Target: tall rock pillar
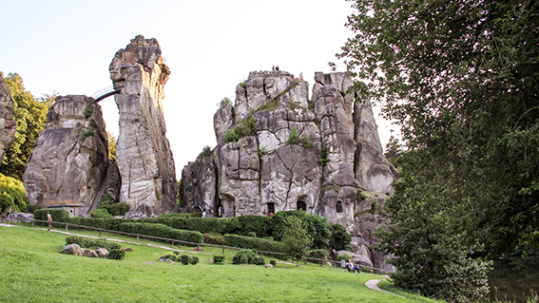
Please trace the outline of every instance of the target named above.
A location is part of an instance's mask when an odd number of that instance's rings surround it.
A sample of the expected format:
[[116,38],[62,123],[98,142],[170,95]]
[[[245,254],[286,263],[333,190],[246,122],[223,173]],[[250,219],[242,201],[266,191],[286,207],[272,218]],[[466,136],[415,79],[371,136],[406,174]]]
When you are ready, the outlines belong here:
[[176,186],[175,167],[168,139],[166,137],[166,126],[163,111],[164,86],[168,79],[170,73],[161,56],[161,50],[156,39],[147,39],[139,35],[124,49],[120,49],[116,54],[109,68],[114,87],[119,93],[114,96],[119,109],[120,132],[117,144],[117,161],[122,180],[120,196],[120,201],[131,205],[131,210],[126,216],[137,217],[143,217],[172,211],[175,206]]
[[84,205],[83,214],[88,215],[92,208],[95,208],[100,198],[99,191],[105,178],[108,166],[108,139],[101,109],[94,99],[83,95],[57,96],[54,105],[49,108],[45,129],[41,131],[23,175],[23,181],[27,196],[31,203],[45,206],[57,203],[75,203]]

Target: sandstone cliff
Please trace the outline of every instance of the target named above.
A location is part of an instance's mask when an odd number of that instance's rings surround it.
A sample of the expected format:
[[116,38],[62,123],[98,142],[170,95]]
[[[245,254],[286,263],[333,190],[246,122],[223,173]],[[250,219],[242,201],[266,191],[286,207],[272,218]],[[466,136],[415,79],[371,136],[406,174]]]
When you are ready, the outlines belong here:
[[211,153],[202,154],[194,161],[185,166],[182,173],[181,205],[182,211],[196,211],[203,206],[215,214],[220,206],[224,207],[226,217],[246,215],[263,215],[269,212],[303,209],[310,213],[327,217],[331,222],[345,225],[359,254],[364,256],[376,266],[386,266],[380,254],[371,251],[367,246],[379,242],[374,233],[378,225],[386,224],[383,218],[373,212],[392,190],[390,184],[397,176],[395,170],[384,157],[370,103],[358,101],[356,95],[346,91],[354,83],[348,73],[316,74],[311,99],[309,99],[309,84],[284,71],[250,72],[248,80],[237,86],[235,104],[221,105],[214,117],[214,127],[218,144]]
[[2,76],[0,76],[0,141],[0,166],[6,152],[10,147],[14,140],[16,129],[16,122],[14,119],[14,103],[9,89]]
[[166,126],[163,111],[164,86],[170,73],[168,67],[163,62],[159,45],[156,39],[146,39],[142,36],[138,36],[124,49],[120,49],[116,54],[109,68],[114,88],[121,92],[114,96],[119,109],[120,131],[117,143],[117,161],[120,174],[122,178],[120,194],[120,202],[126,203],[131,206],[130,217],[144,217],[171,211],[175,208],[176,185],[175,166],[166,133]]
[[81,95],[70,95],[68,96],[58,96],[55,103],[49,110],[45,129],[41,131],[30,159],[26,166],[23,180],[27,195],[31,203],[45,206],[55,203],[75,203],[84,205],[83,214],[99,201],[98,193],[106,176],[108,165],[108,139],[100,106],[96,104],[93,98]]

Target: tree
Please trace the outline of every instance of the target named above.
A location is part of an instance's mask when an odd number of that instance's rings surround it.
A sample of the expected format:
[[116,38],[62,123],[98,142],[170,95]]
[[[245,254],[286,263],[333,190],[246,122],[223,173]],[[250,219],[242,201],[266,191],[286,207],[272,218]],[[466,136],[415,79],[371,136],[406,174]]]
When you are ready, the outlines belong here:
[[286,220],[288,227],[285,231],[281,242],[282,242],[285,251],[291,258],[296,258],[297,262],[297,266],[299,266],[299,259],[306,255],[310,248],[312,244],[312,238],[308,235],[307,230],[308,224],[304,222],[299,218],[295,216],[288,216]]
[[39,136],[39,133],[44,127],[48,110],[56,95],[46,95],[41,102],[33,97],[31,93],[25,90],[22,79],[17,73],[10,74],[4,79],[9,87],[14,103],[14,117],[17,124],[14,142],[8,150],[3,160],[3,163],[0,169],[0,173],[16,178],[20,180],[24,172],[25,166],[29,159],[30,155]]
[[109,159],[117,160],[116,159],[116,148],[117,138],[112,134],[107,132],[108,136],[108,143],[109,155]]
[[[400,127],[405,149],[398,161],[403,179],[401,187],[385,206],[387,211],[405,211],[410,217],[389,214],[395,229],[391,228],[382,240],[387,251],[409,241],[418,241],[416,229],[440,229],[438,236],[452,239],[437,242],[428,248],[411,250],[407,262],[421,264],[421,251],[433,252],[433,247],[443,246],[446,255],[479,249],[491,259],[512,252],[520,245],[529,250],[539,247],[539,220],[539,143],[539,2],[530,0],[482,1],[456,0],[413,1],[405,0],[355,0],[353,6],[357,11],[348,18],[347,26],[355,32],[355,37],[347,41],[338,57],[345,59],[348,69],[369,83],[366,89],[358,83],[353,89],[383,104],[384,117],[396,120]],[[397,233],[398,228],[404,228],[417,224],[408,234]],[[420,271],[424,278],[433,277],[433,271]],[[452,265],[458,265],[458,258],[450,258]],[[401,270],[412,273],[401,263]]]

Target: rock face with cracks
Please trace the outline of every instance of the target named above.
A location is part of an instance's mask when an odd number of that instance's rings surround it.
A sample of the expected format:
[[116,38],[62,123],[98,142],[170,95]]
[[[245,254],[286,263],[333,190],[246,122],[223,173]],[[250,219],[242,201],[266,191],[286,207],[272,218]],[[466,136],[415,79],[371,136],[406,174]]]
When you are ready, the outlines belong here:
[[10,147],[14,140],[16,129],[16,122],[14,118],[14,102],[11,96],[9,88],[2,77],[0,75],[0,143],[0,164],[6,152]]
[[120,131],[116,147],[118,168],[122,178],[120,193],[120,202],[129,204],[131,209],[127,217],[145,217],[172,211],[175,206],[176,186],[175,167],[168,139],[166,137],[166,126],[163,111],[164,86],[168,79],[170,73],[161,56],[161,50],[156,39],[146,39],[142,36],[138,36],[124,49],[120,49],[116,54],[109,68],[114,89],[121,92],[114,96],[119,109]]
[[262,71],[250,73],[248,80],[236,87],[235,105],[228,104],[220,107],[214,117],[214,126],[218,144],[211,153],[202,154],[193,162],[184,167],[182,174],[181,205],[182,211],[192,212],[204,207],[215,215],[222,205],[225,217],[248,215],[264,215],[268,212],[303,209],[309,213],[326,217],[333,223],[343,224],[352,236],[352,244],[356,249],[356,253],[375,266],[388,270],[393,269],[383,261],[383,256],[367,247],[380,241],[374,234],[378,225],[386,226],[387,222],[374,211],[392,191],[390,184],[397,176],[396,171],[384,157],[371,107],[368,101],[361,102],[356,94],[346,92],[354,83],[348,73],[315,73],[315,83],[309,100],[309,84],[284,71]]
[[31,203],[46,206],[58,202],[84,204],[83,214],[100,200],[99,190],[104,182],[108,166],[108,139],[100,106],[96,104],[93,98],[81,95],[70,95],[68,96],[58,96],[55,103],[49,110],[45,127],[41,132],[33,150],[23,176],[23,180],[27,196]]

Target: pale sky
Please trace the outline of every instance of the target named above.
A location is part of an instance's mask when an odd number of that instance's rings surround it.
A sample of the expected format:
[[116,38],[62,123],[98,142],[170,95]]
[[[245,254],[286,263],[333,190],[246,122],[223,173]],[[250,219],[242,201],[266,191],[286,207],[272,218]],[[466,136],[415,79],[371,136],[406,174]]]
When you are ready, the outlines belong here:
[[[347,16],[351,13],[350,2],[342,0],[198,0],[152,1],[130,0],[24,1],[0,0],[1,39],[0,44],[0,70],[6,75],[11,72],[20,73],[26,88],[36,97],[55,91],[62,95],[77,94],[91,95],[112,84],[108,67],[117,50],[124,47],[137,35],[141,34],[148,38],[155,38],[159,41],[165,61],[172,73],[165,87],[164,105],[168,139],[174,156],[178,180],[184,166],[190,161],[194,161],[205,145],[215,147],[216,141],[213,126],[213,118],[219,101],[226,97],[234,101],[236,85],[246,79],[251,70],[271,70],[272,65],[279,65],[281,69],[297,76],[302,72],[312,94],[315,71],[329,72],[328,61],[337,62],[337,71],[345,71],[345,66],[336,60],[335,55],[353,33],[344,26]],[[108,131],[118,137],[118,111],[113,96],[101,102]],[[387,143],[389,136],[388,122],[376,116],[383,147]]]

